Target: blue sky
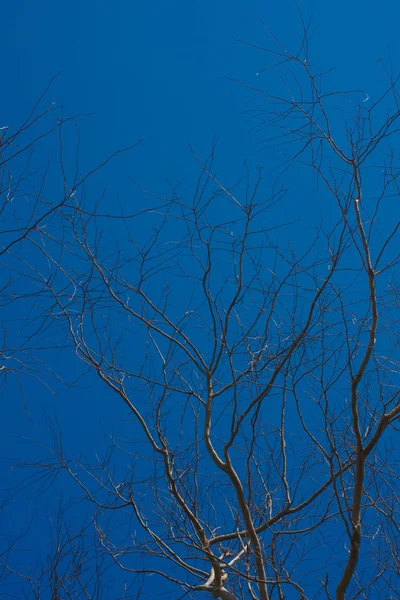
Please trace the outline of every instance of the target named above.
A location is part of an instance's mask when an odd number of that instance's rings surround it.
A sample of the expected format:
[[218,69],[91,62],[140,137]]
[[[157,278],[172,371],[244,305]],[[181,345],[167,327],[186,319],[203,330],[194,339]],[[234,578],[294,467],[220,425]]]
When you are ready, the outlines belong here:
[[[118,0],[112,4],[105,2],[11,2],[2,7],[2,35],[5,52],[2,69],[3,89],[1,107],[9,119],[19,119],[21,114],[43,90],[51,77],[60,72],[53,94],[62,100],[66,113],[87,112],[94,114],[84,125],[83,136],[93,158],[130,143],[140,137],[146,137],[146,144],[141,150],[140,170],[150,164],[157,167],[157,177],[182,177],[180,165],[187,157],[188,142],[201,147],[215,134],[220,138],[224,153],[229,149],[234,159],[241,160],[249,154],[253,141],[247,137],[249,122],[243,114],[248,96],[221,78],[234,77],[255,84],[255,73],[263,67],[263,56],[234,42],[234,38],[262,44],[264,33],[255,16],[260,15],[285,43],[290,44],[298,32],[298,20],[294,3],[286,1],[280,3],[254,2],[139,2]],[[395,2],[309,2],[302,5],[305,14],[314,14],[315,34],[316,59],[326,68],[334,66],[338,69],[338,81],[345,86],[368,88],[378,76],[375,71],[377,59],[398,51]]]
[[[59,73],[48,98],[63,103],[65,114],[91,113],[79,121],[82,143],[81,162],[83,171],[92,167],[113,151],[145,138],[139,148],[121,158],[105,170],[104,179],[125,198],[132,194],[131,176],[144,187],[162,195],[167,181],[191,180],[197,169],[188,145],[204,157],[215,135],[218,139],[217,164],[221,178],[230,177],[246,157],[254,165],[264,164],[266,156],[257,145],[257,137],[250,134],[252,124],[248,113],[254,99],[250,93],[226,78],[238,79],[252,86],[259,85],[265,60],[262,53],[240,44],[238,39],[262,45],[266,35],[256,15],[261,17],[285,44],[291,45],[300,26],[295,3],[227,0],[137,1],[74,0],[67,2],[14,0],[4,3],[0,9],[2,40],[2,75],[0,101],[0,126],[16,127],[55,74]],[[322,69],[337,68],[331,79],[333,87],[364,90],[373,98],[375,90],[382,87],[384,79],[377,60],[391,56],[395,65],[400,63],[398,28],[400,9],[395,1],[318,2],[309,0],[300,4],[305,17],[312,13],[315,27],[313,42],[315,63]],[[37,384],[31,383],[25,398],[37,427],[28,422],[23,405],[14,388],[6,389],[2,408],[0,454],[13,460],[23,457],[26,442],[16,440],[22,435],[42,439],[43,409],[56,410],[69,438],[83,441],[81,450],[90,452],[102,441],[104,424],[124,417],[124,408],[111,406],[89,397],[87,390],[54,398]],[[10,524],[19,520],[19,508],[11,513]],[[290,184],[297,185],[299,175],[294,174]],[[95,410],[89,400],[96,401]]]

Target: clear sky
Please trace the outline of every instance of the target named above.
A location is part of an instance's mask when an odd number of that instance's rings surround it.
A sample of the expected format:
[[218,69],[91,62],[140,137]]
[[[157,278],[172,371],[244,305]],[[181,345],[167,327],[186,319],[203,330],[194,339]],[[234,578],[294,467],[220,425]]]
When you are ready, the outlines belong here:
[[[190,180],[196,169],[189,145],[203,156],[209,148],[214,135],[218,138],[218,172],[228,177],[246,157],[254,164],[263,164],[265,157],[250,132],[252,125],[248,112],[254,98],[245,90],[226,78],[238,79],[252,86],[259,84],[264,63],[263,54],[240,44],[239,40],[262,45],[266,35],[257,17],[261,17],[285,44],[291,45],[299,29],[299,20],[294,2],[250,0],[141,0],[84,0],[54,1],[11,0],[1,3],[0,12],[2,58],[1,65],[0,126],[15,127],[24,117],[54,75],[58,73],[48,98],[63,103],[65,114],[91,113],[79,122],[82,141],[81,164],[83,171],[92,167],[113,151],[145,138],[140,148],[124,156],[105,171],[105,178],[122,196],[132,194],[129,175],[146,188],[162,194],[167,181]],[[332,77],[333,85],[345,89],[362,89],[372,97],[375,89],[382,86],[382,73],[377,60],[391,56],[396,67],[400,66],[400,41],[398,33],[400,6],[395,0],[338,0],[332,2],[305,0],[299,4],[305,16],[312,14],[315,27],[313,42],[315,62],[322,71],[334,67],[338,70]],[[56,411],[65,430],[65,437],[79,443],[82,453],[91,452],[109,430],[109,423],[124,416],[124,409],[104,405],[85,390],[54,397],[32,382],[24,398],[34,421],[27,420],[23,401],[13,386],[4,389],[0,407],[0,456],[7,457],[7,464],[25,456],[26,443],[20,440],[21,436],[47,440],[50,434],[42,432],[43,410]],[[20,521],[21,504],[17,503],[14,511],[8,512],[11,531]],[[36,502],[39,507],[49,501],[39,498]],[[47,538],[38,536],[38,544],[45,544]]]
[[[260,15],[285,43],[290,44],[295,38],[299,23],[293,1],[272,2],[206,1],[139,2],[118,0],[112,3],[99,1],[33,2],[23,1],[2,3],[1,14],[3,51],[1,109],[10,124],[24,113],[56,73],[61,72],[52,94],[63,101],[66,113],[87,112],[94,114],[84,125],[84,140],[93,159],[115,148],[128,144],[140,137],[147,138],[139,156],[134,158],[147,173],[151,164],[151,177],[182,177],[182,160],[186,160],[188,143],[200,146],[208,143],[213,133],[218,135],[224,150],[229,149],[234,159],[241,160],[248,155],[252,144],[247,135],[249,123],[243,114],[249,97],[221,78],[233,77],[254,85],[256,73],[263,67],[263,56],[236,43],[234,38],[256,43],[263,43],[264,33],[255,15]],[[353,87],[369,88],[373,83],[377,60],[391,52],[394,58],[398,49],[396,18],[397,4],[393,1],[339,2],[302,2],[304,13],[313,14],[315,26],[314,47],[319,49],[314,59],[326,68],[337,67],[339,83]]]

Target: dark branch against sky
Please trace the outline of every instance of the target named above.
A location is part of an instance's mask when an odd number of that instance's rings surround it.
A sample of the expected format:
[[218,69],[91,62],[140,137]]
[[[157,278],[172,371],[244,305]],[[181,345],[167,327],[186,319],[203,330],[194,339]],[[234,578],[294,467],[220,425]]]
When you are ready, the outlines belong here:
[[[294,2],[275,3],[226,1],[176,2],[97,1],[74,2],[7,2],[0,9],[3,54],[0,105],[0,127],[7,125],[10,136],[57,73],[46,99],[57,102],[57,119],[77,115],[76,125],[65,129],[63,141],[67,171],[73,173],[79,138],[79,170],[83,173],[96,169],[112,152],[142,142],[106,165],[87,193],[99,196],[107,183],[105,215],[123,202],[125,214],[145,209],[150,198],[139,194],[138,185],[163,199],[176,187],[176,197],[189,193],[216,138],[215,164],[217,185],[228,180],[231,184],[241,177],[244,159],[253,169],[262,164],[266,181],[281,161],[263,145],[263,131],[253,131],[258,99],[249,89],[273,84],[266,67],[266,57],[253,46],[265,46],[265,22],[287,48],[298,47],[301,24]],[[0,451],[6,468],[29,455],[34,462],[48,456],[47,448],[61,434],[71,453],[94,456],[115,431],[125,436],[129,430],[124,422],[126,405],[104,401],[104,388],[90,375],[68,390],[57,380],[50,383],[51,390],[31,377],[22,397],[16,379],[2,388]],[[374,103],[387,82],[378,59],[392,60],[395,68],[400,65],[397,25],[400,9],[395,2],[340,2],[304,2],[301,7],[304,16],[314,15],[311,51],[315,72],[336,69],[326,77],[327,87],[342,90],[359,89],[366,103]],[[29,525],[31,516],[37,508],[39,516],[30,527],[38,547],[45,552],[50,536],[45,511],[53,511],[58,501],[68,500],[73,488],[52,480],[51,463],[48,478],[43,481],[55,491],[51,507],[47,495],[31,494],[29,510],[24,510],[26,497],[7,510],[6,534]],[[288,202],[274,208],[272,214],[279,222],[293,223],[315,213],[317,206],[308,203],[304,173],[296,166],[282,183],[287,189]],[[42,356],[69,383],[81,375],[72,349],[64,354],[49,347]],[[29,306],[20,301],[17,311],[6,307],[11,335],[24,335]],[[101,249],[106,254],[125,229],[122,221],[112,229],[104,219]],[[44,165],[48,157],[59,151],[59,139],[41,140],[40,155],[32,157],[32,167]],[[304,239],[304,229],[287,226],[283,238],[296,250],[303,251],[311,239]],[[58,195],[63,187],[58,172],[50,170],[45,193]],[[173,308],[178,315],[187,293],[183,283]],[[318,210],[329,220],[330,212],[322,194],[316,200]],[[346,122],[343,105],[331,121],[338,126]],[[86,515],[77,503],[75,515],[84,528]],[[134,232],[137,240],[145,240],[149,220],[144,227]],[[180,232],[180,225],[167,231],[169,244]],[[132,356],[146,351],[138,344]],[[73,269],[76,263],[72,260],[65,267]],[[21,554],[21,565],[30,560]],[[239,234],[233,226],[230,236]],[[22,282],[18,291],[24,293]]]

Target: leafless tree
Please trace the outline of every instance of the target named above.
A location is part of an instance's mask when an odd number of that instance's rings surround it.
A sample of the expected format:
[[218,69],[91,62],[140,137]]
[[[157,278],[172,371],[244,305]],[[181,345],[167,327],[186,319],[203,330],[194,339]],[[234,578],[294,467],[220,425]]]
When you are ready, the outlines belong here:
[[47,289],[34,275],[31,266],[37,264],[35,258],[30,262],[29,254],[32,250],[31,239],[41,240],[42,232],[58,212],[68,207],[73,191],[64,187],[60,197],[54,201],[54,194],[48,194],[47,183],[52,166],[43,152],[44,147],[54,149],[54,143],[62,145],[61,131],[66,124],[75,120],[77,116],[65,119],[59,106],[48,100],[53,79],[21,124],[17,126],[2,125],[0,129],[0,240],[0,305],[2,313],[3,337],[0,349],[0,371],[3,383],[15,379],[23,392],[21,377],[28,376],[44,381],[43,376],[48,369],[45,362],[40,360],[39,355],[32,352],[32,348],[39,345],[34,333],[43,325],[44,297]]
[[[62,250],[63,230],[63,219],[72,218],[76,207],[73,196],[87,184],[88,180],[118,154],[129,149],[119,150],[108,156],[101,164],[95,165],[82,174],[79,161],[80,141],[77,121],[86,115],[81,114],[65,117],[62,105],[49,100],[56,76],[37,100],[30,112],[20,125],[13,127],[6,125],[0,127],[0,306],[2,313],[2,341],[0,347],[0,377],[4,383],[12,378],[17,381],[23,394],[22,377],[27,376],[37,379],[48,386],[49,362],[40,358],[39,346],[43,353],[54,350],[48,343],[48,303],[47,284],[43,285],[43,273],[48,272],[49,277],[54,277],[54,271],[48,270],[48,260],[41,251],[46,242],[44,232],[50,228]],[[73,127],[76,134],[75,147],[69,147],[67,154],[64,148],[64,135],[68,127]],[[61,184],[58,190],[52,185],[51,178]]]
[[100,551],[99,542],[93,531],[91,520],[76,527],[76,519],[69,515],[71,506],[69,502],[65,505],[59,504],[55,511],[47,513],[48,537],[47,552],[29,567],[23,561],[21,555],[30,551],[30,542],[29,537],[31,522],[24,531],[13,537],[2,535],[2,552],[0,556],[0,578],[2,594],[6,597],[42,599],[61,600],[61,598],[82,598],[94,600],[105,596],[107,590],[103,583],[102,576],[106,568],[104,555]]
[[[48,227],[37,240],[27,231],[30,244],[54,267],[54,277],[45,276],[38,270],[35,275],[53,301],[52,314],[57,324],[65,323],[79,359],[105,384],[100,401],[124,403],[130,415],[124,436],[114,435],[110,450],[94,464],[70,459],[60,443],[54,446],[52,472],[68,473],[94,510],[93,522],[102,550],[127,579],[139,582],[135,597],[154,596],[156,588],[164,598],[209,597],[232,600],[396,598],[399,585],[398,536],[399,469],[395,434],[400,410],[398,373],[397,286],[399,210],[398,163],[395,147],[399,116],[398,78],[383,66],[389,86],[381,96],[364,103],[365,94],[329,91],[329,74],[314,73],[306,23],[299,51],[293,54],[274,39],[266,73],[277,78],[255,90],[261,100],[253,116],[270,152],[273,175],[244,164],[241,177],[229,184],[220,180],[215,170],[216,146],[204,161],[193,152],[200,175],[189,200],[176,187],[163,199],[142,190],[145,200],[133,211],[109,212],[81,197],[75,182],[67,186],[73,213],[58,212],[63,234],[61,239]],[[291,167],[303,168],[302,190],[290,190]],[[296,211],[296,201],[309,204]]]
[[[65,351],[67,342],[64,331],[54,325],[53,298],[48,289],[48,282],[55,276],[54,259],[50,264],[43,250],[48,240],[55,234],[61,253],[52,258],[61,261],[64,219],[71,219],[76,208],[73,196],[116,155],[129,149],[118,150],[82,174],[79,159],[80,141],[77,123],[83,114],[65,117],[62,105],[48,99],[54,95],[54,78],[35,103],[26,118],[19,124],[0,125],[0,304],[1,326],[0,357],[0,387],[3,402],[15,402],[15,391],[20,391],[30,420],[30,408],[25,395],[34,380],[52,391],[56,380],[62,381],[61,371],[54,370],[50,357],[54,350]],[[12,534],[5,526],[16,498],[27,492],[25,485],[15,485],[8,475],[9,457],[2,456],[0,484],[0,584],[2,597],[37,598],[50,597],[54,600],[61,597],[75,597],[80,588],[85,598],[99,598],[104,591],[92,577],[86,577],[86,563],[95,564],[94,573],[98,580],[101,572],[102,559],[97,557],[95,545],[87,549],[88,524],[73,532],[62,507],[55,516],[48,514],[49,533],[49,547],[54,546],[49,555],[39,557],[33,568],[25,569],[19,560],[26,550],[24,543],[35,545],[29,534],[34,516],[25,511],[21,523]],[[64,135],[71,128],[75,136],[75,143],[64,150]],[[54,180],[61,184],[59,189],[53,185]],[[82,571],[85,575],[84,587],[82,581]]]

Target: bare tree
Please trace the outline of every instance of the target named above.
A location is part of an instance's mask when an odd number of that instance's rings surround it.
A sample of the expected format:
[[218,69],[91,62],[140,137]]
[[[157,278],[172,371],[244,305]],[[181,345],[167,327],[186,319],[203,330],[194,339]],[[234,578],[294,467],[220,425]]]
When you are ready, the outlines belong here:
[[[44,312],[46,289],[41,280],[35,277],[33,266],[37,267],[39,255],[32,255],[32,240],[40,241],[44,230],[57,213],[68,208],[73,192],[64,185],[60,197],[55,200],[54,193],[48,194],[47,182],[54,168],[47,157],[43,157],[43,148],[62,148],[62,129],[69,123],[73,123],[79,115],[69,118],[63,118],[61,107],[48,100],[53,79],[21,124],[16,126],[3,125],[0,129],[0,263],[1,270],[0,289],[0,305],[2,313],[3,339],[0,349],[0,371],[3,383],[12,378],[17,381],[23,393],[21,377],[28,376],[44,381],[43,377],[49,370],[45,361],[40,360],[38,353],[33,352],[34,347],[37,351],[39,338],[34,334],[44,326],[46,320]],[[54,161],[56,170],[60,161]]]
[[[379,97],[365,104],[363,94],[328,91],[329,74],[314,73],[309,52],[308,28],[305,24],[300,49],[293,54],[276,41],[266,73],[279,75],[274,84],[256,89],[261,101],[254,116],[280,166],[273,177],[244,164],[241,177],[231,183],[221,182],[215,171],[216,147],[204,162],[192,152],[199,165],[199,177],[189,201],[174,187],[166,199],[144,192],[145,202],[134,211],[109,212],[81,197],[76,182],[67,186],[73,213],[58,212],[64,235],[60,238],[49,228],[40,232],[43,243],[27,232],[30,244],[53,265],[54,277],[36,276],[53,302],[52,313],[58,324],[65,323],[79,358],[104,384],[107,401],[124,403],[130,416],[124,438],[116,435],[106,456],[93,465],[68,458],[61,443],[56,444],[50,472],[67,472],[94,509],[94,526],[102,549],[129,581],[137,581],[136,598],[155,593],[156,584],[163,597],[214,597],[226,600],[395,598],[399,584],[398,537],[399,472],[394,434],[400,411],[398,376],[397,285],[399,210],[398,159],[394,148],[400,114],[397,80],[387,69],[388,89]],[[305,168],[301,192],[288,190],[292,165]],[[305,223],[294,213],[289,194],[309,203]],[[341,110],[343,129],[333,113]]]
[[2,536],[3,547],[0,557],[0,578],[3,594],[11,597],[26,598],[59,600],[63,598],[83,598],[93,600],[106,596],[107,588],[103,584],[103,575],[106,568],[104,555],[100,551],[99,543],[93,530],[91,520],[77,527],[69,514],[71,506],[69,502],[64,506],[60,504],[53,513],[47,513],[48,531],[48,552],[37,561],[31,569],[21,565],[21,549],[24,549],[24,543],[29,543],[30,523],[24,531],[14,537]]
[[[44,280],[55,276],[53,260],[50,264],[42,251],[49,237],[43,234],[50,229],[62,251],[64,219],[72,219],[76,208],[75,195],[87,184],[88,180],[117,155],[132,148],[121,149],[108,156],[101,164],[95,165],[82,174],[79,158],[80,139],[76,121],[86,115],[81,114],[65,117],[62,105],[48,100],[55,78],[53,78],[22,123],[13,129],[6,125],[0,127],[0,307],[2,311],[3,339],[0,348],[0,373],[4,382],[14,377],[23,393],[21,376],[33,377],[48,386],[49,364],[47,358],[40,359],[39,347],[45,353],[54,349],[49,344],[49,310],[53,301]],[[64,137],[67,127],[75,129],[76,143],[65,152]],[[52,184],[52,178],[62,185],[57,191]]]
[[[68,341],[62,328],[55,326],[54,300],[47,284],[56,276],[55,261],[62,262],[62,243],[64,232],[64,219],[72,219],[76,206],[74,195],[116,155],[129,149],[118,150],[82,174],[79,158],[80,140],[76,123],[84,114],[65,117],[62,105],[49,100],[53,93],[54,78],[35,103],[26,118],[19,124],[0,125],[0,304],[1,326],[0,357],[0,385],[3,401],[14,402],[16,389],[21,394],[28,417],[31,421],[30,406],[26,399],[26,392],[35,381],[41,383],[53,393],[57,380],[63,382],[61,369],[55,369],[51,357],[55,350],[63,352],[67,351]],[[21,565],[21,558],[27,550],[24,544],[35,546],[35,540],[29,539],[34,515],[26,511],[15,531],[4,525],[9,521],[12,507],[17,497],[26,494],[31,484],[29,478],[22,484],[9,476],[10,458],[2,456],[2,469],[0,481],[0,584],[2,597],[35,598],[50,597],[54,600],[61,597],[72,598],[81,590],[85,598],[99,598],[104,589],[99,587],[102,559],[96,555],[96,544],[87,547],[86,540],[89,536],[87,522],[78,530],[74,519],[74,532],[65,514],[65,508],[59,508],[55,517],[49,513],[47,517],[49,528],[49,547],[54,546],[49,555],[38,557],[31,569]],[[47,241],[55,235],[60,252],[49,262],[45,250]],[[64,150],[64,137],[67,130],[72,128],[76,143]],[[86,576],[87,563],[95,565],[92,576]],[[59,190],[54,184],[61,184]]]

